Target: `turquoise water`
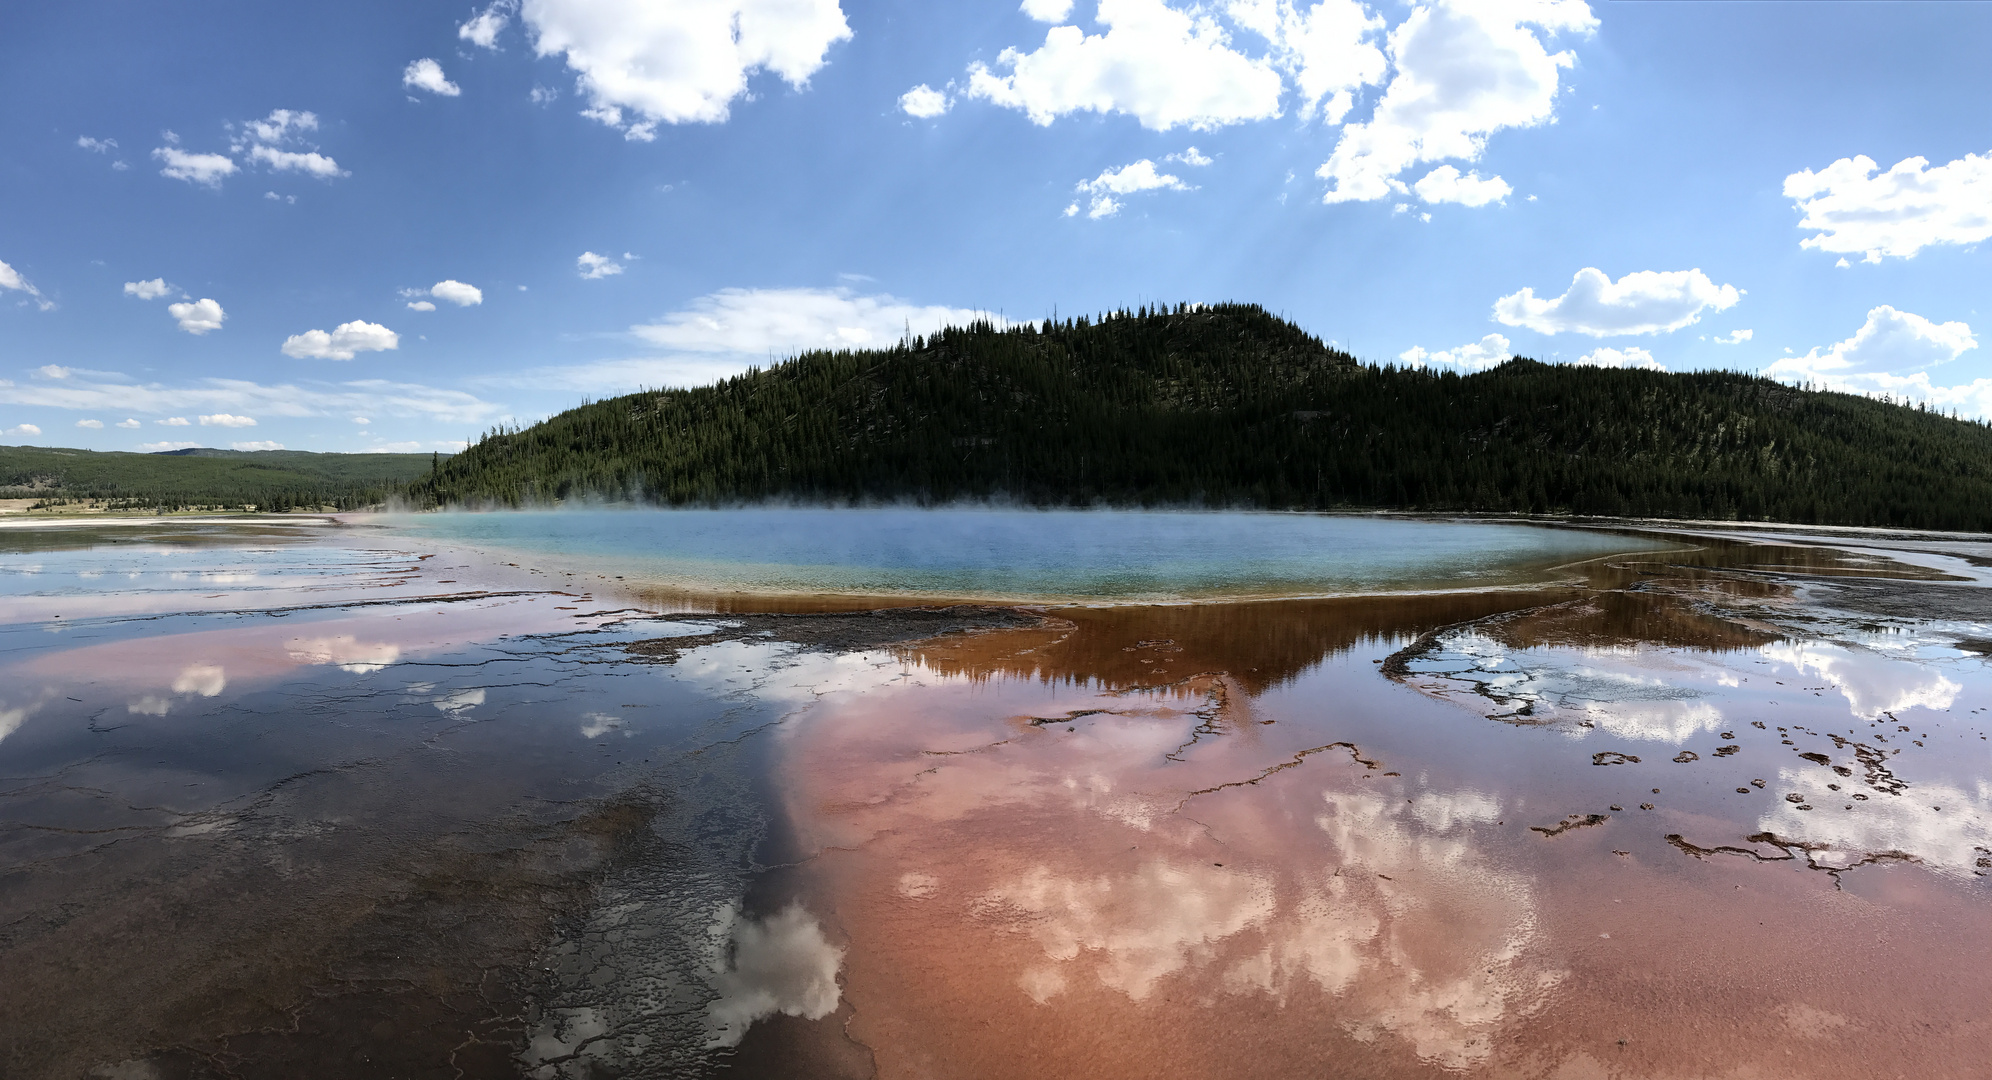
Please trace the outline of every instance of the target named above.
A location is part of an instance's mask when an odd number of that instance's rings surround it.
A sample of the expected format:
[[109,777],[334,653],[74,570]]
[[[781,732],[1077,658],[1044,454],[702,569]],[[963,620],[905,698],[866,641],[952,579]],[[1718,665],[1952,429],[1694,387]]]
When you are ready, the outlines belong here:
[[630,581],[690,591],[870,595],[925,595],[964,598],[1151,600],[1315,595],[1481,587],[1539,579],[1552,567],[1616,552],[1664,549],[1664,542],[1621,534],[1520,524],[1281,513],[767,508],[716,510],[614,510],[398,515],[372,519],[392,531],[626,576]]

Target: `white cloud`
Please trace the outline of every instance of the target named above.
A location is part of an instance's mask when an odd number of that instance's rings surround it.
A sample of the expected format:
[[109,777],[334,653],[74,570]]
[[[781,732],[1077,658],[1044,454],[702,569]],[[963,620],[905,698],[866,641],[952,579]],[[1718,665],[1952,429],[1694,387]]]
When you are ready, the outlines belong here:
[[800,90],[825,63],[829,47],[852,36],[837,0],[705,0],[699,3],[660,4],[650,0],[525,0],[520,13],[534,34],[538,56],[563,56],[592,106],[583,114],[623,131],[627,139],[652,139],[656,123],[723,122],[732,102],[747,93],[749,75],[761,70],[772,72]]
[[1545,334],[1574,332],[1597,337],[1671,332],[1696,322],[1705,310],[1723,311],[1739,302],[1742,292],[1730,285],[1717,286],[1700,269],[1666,272],[1644,271],[1627,274],[1614,284],[1601,270],[1586,267],[1575,274],[1568,292],[1554,299],[1536,298],[1531,287],[1501,298],[1494,305],[1495,318],[1504,325],[1525,327]]
[[1212,164],[1213,159],[1203,154],[1194,146],[1190,146],[1184,151],[1165,156],[1164,161],[1174,161],[1194,167],[1203,167]]
[[224,413],[219,413],[198,416],[199,423],[204,426],[215,426],[231,428],[237,428],[257,426],[257,421],[251,417]]
[[100,430],[105,426],[101,420],[93,419],[85,419],[76,421],[76,427],[91,430]]
[[1884,305],[1871,309],[1863,326],[1850,338],[1828,347],[1823,353],[1817,346],[1804,356],[1782,358],[1765,371],[1772,377],[1809,377],[1830,382],[1843,376],[1883,373],[1900,374],[1949,362],[1978,345],[1968,324],[1958,321],[1938,324],[1918,315]]
[[483,297],[480,289],[453,279],[439,282],[430,288],[430,296],[461,306],[472,306],[481,304]]
[[158,453],[176,450],[196,448],[200,446],[199,442],[177,441],[163,441],[159,442],[137,444],[136,448],[139,452],[152,453]]
[[179,329],[198,336],[221,328],[226,316],[218,302],[212,299],[204,298],[199,300],[170,304],[167,310],[177,321]]
[[899,100],[899,106],[903,112],[916,118],[927,119],[943,115],[951,108],[952,102],[947,94],[921,83],[904,93]]
[[238,451],[276,451],[285,449],[283,444],[272,441],[264,440],[260,441],[232,442],[230,448]]
[[[1116,214],[1123,206],[1114,196],[1154,190],[1192,190],[1189,186],[1173,175],[1160,173],[1149,159],[1143,159],[1118,169],[1108,168],[1093,180],[1079,182],[1075,190],[1091,196],[1088,217],[1098,219]],[[1077,212],[1075,204],[1065,212],[1069,217]]]
[[0,431],[0,437],[39,437],[43,431],[36,425],[29,423],[25,423]]
[[1806,382],[1839,391],[1923,402],[1932,407],[1982,419],[1992,419],[1992,377],[1945,386],[1932,380],[1931,370],[1952,361],[1978,345],[1969,325],[1956,321],[1938,324],[1921,316],[1884,305],[1871,309],[1862,327],[1850,338],[1823,349],[1815,347],[1803,356],[1785,356],[1764,369],[1764,375],[1793,382]]
[[1839,160],[1816,173],[1808,169],[1786,177],[1783,192],[1804,215],[1798,227],[1817,232],[1801,240],[1801,247],[1831,253],[1862,254],[1869,263],[1880,262],[1886,255],[1910,259],[1925,247],[1943,244],[1972,244],[1992,237],[1992,153],[1982,156],[1973,154],[1931,169],[1925,157],[1909,157],[1877,176],[1878,164],[1865,155]]
[[460,39],[486,49],[496,49],[497,36],[509,23],[509,12],[514,5],[500,1],[492,4],[458,27],[458,35]]
[[317,130],[319,126],[317,115],[309,110],[276,109],[262,120],[247,121],[243,124],[244,140],[237,143],[235,148],[239,150],[250,142],[275,145],[300,137],[302,133]]
[[398,334],[381,325],[357,320],[340,325],[331,333],[315,329],[287,338],[280,350],[286,355],[299,359],[352,360],[358,352],[392,350],[398,348]]
[[1030,18],[1047,23],[1061,23],[1068,17],[1073,6],[1073,0],[1023,0],[1020,10]]
[[[300,110],[276,109],[263,119],[243,122],[231,144],[232,151],[246,156],[248,161],[266,165],[272,171],[295,171],[326,179],[349,175],[332,159],[304,140],[304,133],[318,131],[319,123],[316,113]],[[275,193],[266,193],[266,197],[275,198]]]
[[1414,347],[1398,355],[1400,362],[1410,367],[1446,366],[1469,372],[1488,370],[1508,361],[1512,356],[1510,340],[1498,333],[1490,333],[1477,342],[1446,350],[1428,351],[1420,347]]
[[591,251],[584,251],[576,260],[580,276],[585,279],[597,279],[622,273],[626,268],[607,256],[600,255]]
[[59,365],[49,364],[35,369],[36,374],[52,379],[65,379],[71,377],[75,369]]
[[1330,157],[1316,173],[1333,184],[1323,199],[1328,202],[1383,199],[1406,189],[1398,174],[1422,162],[1449,159],[1477,161],[1489,136],[1505,128],[1536,126],[1552,119],[1562,69],[1574,65],[1573,52],[1549,52],[1544,36],[1560,32],[1589,33],[1598,23],[1583,0],[1525,0],[1515,3],[1469,3],[1462,0],[1444,0],[1418,7],[1388,35],[1395,72],[1370,120],[1347,126]]
[[[268,417],[388,416],[418,419],[435,423],[479,425],[508,415],[505,407],[462,391],[377,379],[273,385],[237,379],[207,378],[180,385],[139,384],[117,375],[87,378],[80,376],[67,380],[26,385],[0,384],[0,405],[64,409],[90,413],[152,414],[221,412]],[[169,427],[192,426],[185,416],[177,415],[156,422]],[[116,423],[116,427],[133,431],[142,426],[135,418]]]
[[28,281],[14,268],[0,260],[0,292],[9,290],[23,292],[33,299],[39,309],[45,311],[53,308],[54,304],[46,299],[34,285]]
[[630,328],[640,340],[677,352],[738,355],[748,362],[765,363],[769,354],[780,356],[811,349],[868,348],[893,344],[908,332],[927,336],[943,326],[961,326],[988,315],[976,311],[935,306],[917,306],[888,295],[860,296],[847,289],[727,289],[696,299],[687,310],[673,312],[658,322]]
[[1739,344],[1752,340],[1755,332],[1751,329],[1736,329],[1726,336],[1719,336],[1712,339],[1715,344]]
[[162,163],[161,176],[217,188],[222,179],[239,171],[236,163],[225,155],[209,153],[191,153],[172,146],[154,148],[151,155]]
[[425,300],[407,302],[406,306],[408,309],[419,312],[432,312],[436,310],[436,304]]
[[404,88],[424,90],[442,96],[455,97],[461,95],[461,88],[446,77],[439,63],[432,58],[422,58],[408,64],[404,71],[402,82]]
[[295,195],[280,195],[273,191],[266,191],[263,196],[265,200],[279,202],[283,202],[289,204],[295,204],[297,200]]
[[1574,365],[1613,368],[1631,368],[1662,371],[1666,370],[1664,366],[1655,360],[1649,351],[1639,347],[1629,346],[1623,349],[1600,347],[1572,362]]
[[142,300],[151,300],[168,294],[173,291],[173,287],[164,282],[163,278],[156,278],[148,281],[126,282],[123,286],[124,295],[137,297]]
[[1271,58],[1252,58],[1232,48],[1230,35],[1212,12],[1175,10],[1159,0],[1101,0],[1095,20],[1108,31],[1088,37],[1077,25],[1051,27],[1042,46],[1029,54],[1010,47],[999,55],[995,67],[1009,71],[1000,75],[979,61],[969,68],[968,95],[1025,112],[1034,123],[1047,126],[1060,116],[1083,111],[1129,114],[1154,131],[1181,126],[1203,129],[1279,116],[1284,83]]
[[1272,44],[1274,61],[1292,77],[1303,118],[1318,114],[1329,124],[1341,123],[1354,104],[1354,92],[1381,81],[1388,66],[1384,52],[1374,40],[1384,27],[1384,19],[1374,15],[1357,0],[1324,0],[1306,8],[1292,0],[1230,0],[1226,8],[1235,20],[1266,38]]
[[1463,175],[1453,165],[1443,165],[1429,172],[1412,186],[1412,190],[1426,203],[1456,203],[1470,207],[1476,207],[1503,200],[1513,191],[1510,185],[1498,176],[1482,179],[1473,171]]
[[86,136],[80,136],[77,140],[76,145],[84,150],[102,154],[119,147],[115,139],[98,139]]
[[352,422],[362,426],[369,425],[371,422],[369,418],[362,416],[352,416]]
[[272,171],[296,171],[323,178],[332,178],[351,174],[340,169],[335,160],[314,151],[303,152],[284,150],[264,145],[257,145],[249,151],[250,160],[267,164]]

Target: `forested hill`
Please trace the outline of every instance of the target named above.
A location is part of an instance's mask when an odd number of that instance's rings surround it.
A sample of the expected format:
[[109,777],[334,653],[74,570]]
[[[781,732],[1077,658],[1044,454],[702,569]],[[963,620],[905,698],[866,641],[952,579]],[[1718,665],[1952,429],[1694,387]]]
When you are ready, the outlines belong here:
[[293,451],[237,451],[200,448],[158,454],[23,447],[0,447],[0,499],[32,498],[53,509],[86,505],[111,509],[173,510],[190,509],[351,509],[379,503],[402,490],[410,481],[431,471],[435,460],[431,454],[340,454]]
[[1253,305],[1119,312],[1095,321],[957,328],[881,350],[816,352],[704,388],[640,393],[585,405],[526,429],[494,432],[409,489],[417,504],[542,504],[587,495],[682,504],[782,498],[821,501],[1007,498],[1032,504],[1201,505],[1606,514],[1992,530],[1992,428],[1852,395],[1806,391],[1735,372],[1684,374],[1546,365],[1521,358],[1474,376],[1364,365]]

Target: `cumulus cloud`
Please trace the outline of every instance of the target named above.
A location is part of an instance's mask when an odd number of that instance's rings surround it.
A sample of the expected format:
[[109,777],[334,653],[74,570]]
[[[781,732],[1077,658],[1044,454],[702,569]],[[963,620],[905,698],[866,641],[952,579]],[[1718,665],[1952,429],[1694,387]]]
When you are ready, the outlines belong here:
[[76,421],[76,427],[91,430],[99,430],[103,429],[104,425],[102,421],[95,419],[84,419]]
[[1290,0],[1231,0],[1226,9],[1236,21],[1266,38],[1272,47],[1271,60],[1291,77],[1302,117],[1318,115],[1330,124],[1341,123],[1354,104],[1354,92],[1381,81],[1387,69],[1387,59],[1377,39],[1386,24],[1356,0],[1322,0],[1310,6]]
[[118,144],[115,139],[99,139],[87,136],[79,136],[76,143],[78,147],[91,152],[102,154],[118,148]]
[[[206,378],[179,385],[141,384],[119,375],[85,376],[80,373],[72,379],[23,385],[0,384],[0,405],[62,409],[91,413],[164,414],[221,412],[259,416],[301,417],[392,416],[449,424],[483,424],[507,415],[504,407],[467,392],[378,379],[274,385],[238,379]],[[192,426],[184,415],[174,415],[155,422],[170,427]],[[113,426],[135,431],[143,425],[133,417]]]
[[36,425],[29,423],[24,423],[0,431],[0,437],[39,437],[43,431]]
[[36,287],[22,276],[15,268],[0,260],[0,292],[9,291],[17,291],[25,293],[36,305],[41,310],[51,310],[55,305],[46,299]]
[[585,279],[597,279],[623,273],[625,269],[623,265],[606,256],[585,250],[576,260],[580,276]]
[[1166,155],[1164,160],[1178,162],[1195,167],[1203,167],[1211,164],[1214,160],[1200,152],[1197,147],[1191,146],[1182,152]]
[[458,38],[479,47],[495,50],[498,35],[509,23],[509,14],[516,4],[499,1],[492,4],[458,27]]
[[173,291],[173,287],[164,282],[163,278],[156,278],[148,281],[126,282],[123,286],[124,295],[137,297],[142,300],[151,300],[168,294]]
[[35,373],[46,378],[55,379],[65,379],[74,374],[75,369],[59,365],[49,364],[35,369]]
[[315,329],[287,338],[280,350],[286,355],[299,359],[352,360],[358,352],[392,350],[398,348],[398,334],[381,325],[356,320],[338,326],[330,333]]
[[233,428],[252,427],[257,425],[257,421],[251,417],[222,413],[198,416],[199,423],[204,426],[215,426]]
[[1395,71],[1370,119],[1349,125],[1317,175],[1332,183],[1324,198],[1328,203],[1375,200],[1402,194],[1408,189],[1398,175],[1421,162],[1455,159],[1478,160],[1490,135],[1503,129],[1536,126],[1552,119],[1562,70],[1575,64],[1572,51],[1550,52],[1545,38],[1558,32],[1589,33],[1598,23],[1583,0],[1546,0],[1509,4],[1442,1],[1418,7],[1387,36]]
[[409,301],[405,306],[411,310],[421,312],[431,312],[436,310],[436,305],[429,301],[425,300]]
[[578,86],[591,105],[583,114],[622,131],[627,139],[649,140],[657,123],[724,122],[732,102],[746,94],[750,75],[758,71],[771,71],[799,90],[827,61],[828,48],[853,36],[837,0],[712,0],[696,4],[659,4],[649,0],[525,0],[519,11],[535,37],[535,50],[540,57],[560,56],[577,75]]
[[333,159],[314,151],[290,151],[268,146],[259,145],[252,148],[249,155],[251,161],[264,163],[273,171],[296,171],[323,178],[330,178],[351,175],[341,169]]
[[1803,356],[1788,356],[1763,369],[1766,376],[1847,392],[1912,401],[1982,419],[1992,419],[1992,377],[1951,384],[1938,383],[1931,374],[1978,345],[1969,325],[1956,321],[1940,323],[1885,305],[1871,309],[1862,327],[1851,337],[1822,349],[1815,347]]
[[1925,157],[1908,157],[1884,173],[1867,155],[1840,159],[1820,171],[1805,170],[1786,177],[1783,192],[1803,214],[1799,228],[1817,231],[1801,240],[1801,247],[1830,253],[1859,254],[1873,264],[1888,256],[1911,258],[1926,246],[1972,244],[1992,237],[1992,152],[1982,156],[1973,154],[1931,169]]
[[153,149],[152,156],[162,163],[161,175],[195,184],[217,188],[222,179],[239,171],[236,163],[226,155],[210,153],[191,153],[174,146],[166,146]]
[[177,303],[168,306],[168,313],[177,320],[178,328],[188,333],[199,336],[221,328],[226,316],[218,301],[207,298]]
[[261,440],[259,441],[234,442],[230,443],[231,449],[239,451],[275,451],[285,449],[284,445],[275,441]]
[[1803,356],[1787,357],[1771,365],[1765,373],[1775,378],[1808,378],[1832,383],[1846,376],[1907,373],[1946,363],[1978,345],[1969,326],[1960,320],[1938,324],[1919,315],[1884,305],[1871,309],[1863,326],[1851,337],[1821,350],[1816,347]]
[[305,133],[317,131],[320,123],[315,113],[303,110],[277,109],[261,120],[252,120],[239,125],[231,146],[232,152],[245,155],[248,162],[265,164],[273,172],[294,171],[325,179],[351,175],[339,167],[336,161],[305,140]]
[[1059,23],[1064,21],[1069,15],[1073,6],[1073,0],[1023,0],[1020,10],[1030,18],[1047,23]]
[[1477,342],[1466,344],[1453,349],[1431,351],[1415,346],[1399,355],[1399,362],[1411,367],[1446,366],[1469,372],[1488,370],[1505,362],[1512,357],[1510,340],[1498,333],[1490,333]]
[[446,77],[439,63],[431,58],[422,58],[409,63],[404,70],[402,81],[404,88],[422,90],[442,96],[455,97],[461,95],[461,88]]
[[968,95],[1025,112],[1034,123],[1046,126],[1061,116],[1084,111],[1128,114],[1155,131],[1181,126],[1204,129],[1280,115],[1284,82],[1270,57],[1250,57],[1232,47],[1231,36],[1213,12],[1174,9],[1160,0],[1101,0],[1095,19],[1107,32],[1089,36],[1076,25],[1053,26],[1041,47],[1028,53],[1010,47],[999,54],[994,69],[978,61],[969,68]]
[[1426,203],[1456,203],[1470,207],[1476,207],[1503,200],[1513,191],[1510,185],[1498,176],[1483,179],[1475,172],[1462,173],[1453,165],[1445,165],[1434,169],[1410,187]]
[[1718,286],[1699,269],[1667,272],[1646,271],[1631,273],[1614,282],[1599,269],[1587,267],[1577,272],[1567,293],[1553,299],[1536,297],[1531,287],[1501,298],[1494,305],[1495,318],[1504,325],[1524,327],[1547,335],[1570,331],[1596,337],[1667,333],[1695,323],[1706,310],[1725,310],[1739,302],[1742,292],[1730,285]]
[[1735,329],[1729,335],[1716,337],[1712,339],[1715,344],[1740,344],[1752,340],[1755,332],[1751,329]]
[[[1192,190],[1176,176],[1159,172],[1151,160],[1144,159],[1117,169],[1109,168],[1093,180],[1079,182],[1076,190],[1091,197],[1087,213],[1090,218],[1097,219],[1116,214],[1123,206],[1116,196],[1154,190]],[[1078,213],[1078,204],[1074,203],[1065,210],[1068,217]]]
[[1631,368],[1662,371],[1666,370],[1663,365],[1656,361],[1649,351],[1638,347],[1629,346],[1623,349],[1600,347],[1572,362],[1576,365],[1615,368]]
[[446,301],[461,306],[472,306],[481,304],[483,298],[480,290],[474,286],[451,279],[436,283],[430,290],[430,294],[437,299]]
[[946,93],[921,83],[900,96],[899,105],[903,112],[916,118],[927,119],[944,115],[953,103]]
[[268,144],[278,144],[300,137],[306,132],[317,130],[320,124],[315,113],[306,110],[275,109],[264,119],[247,121],[240,126],[247,140]]

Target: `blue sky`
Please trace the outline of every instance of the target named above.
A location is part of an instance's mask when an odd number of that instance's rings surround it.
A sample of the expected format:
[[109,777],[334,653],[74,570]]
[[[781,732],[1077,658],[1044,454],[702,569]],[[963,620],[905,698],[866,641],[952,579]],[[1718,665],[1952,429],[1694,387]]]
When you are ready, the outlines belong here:
[[1256,301],[1370,361],[1483,368],[1513,353],[1554,361],[1752,370],[1992,416],[1992,348],[1981,347],[1992,233],[1991,6],[1972,4],[1583,3],[1579,0],[1360,3],[1353,0],[959,0],[526,0],[483,5],[409,3],[141,5],[76,0],[0,10],[0,261],[0,443],[131,449],[187,445],[424,451],[639,386],[695,384],[813,346],[886,342],[982,311],[1017,320],[1174,301]]

